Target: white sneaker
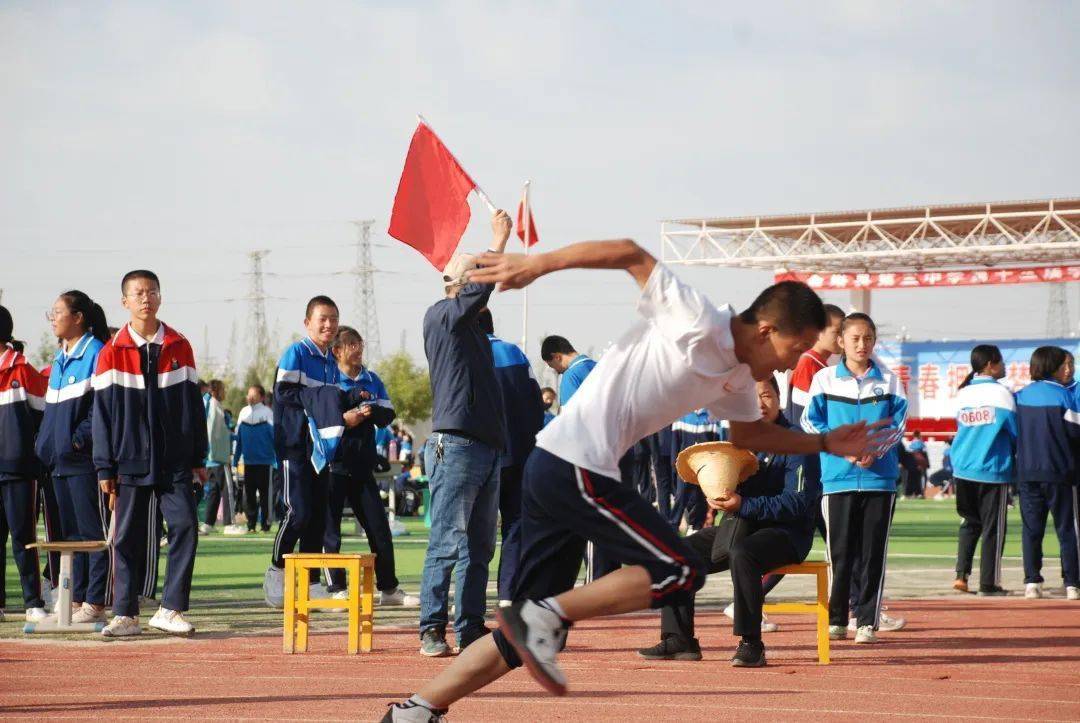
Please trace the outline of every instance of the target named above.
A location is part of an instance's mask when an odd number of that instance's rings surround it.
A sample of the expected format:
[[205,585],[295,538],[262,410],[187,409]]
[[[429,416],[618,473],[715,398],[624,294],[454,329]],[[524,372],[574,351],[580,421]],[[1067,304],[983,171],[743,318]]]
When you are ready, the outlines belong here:
[[858,628],[854,641],[856,644],[870,644],[878,642],[873,626],[869,625],[865,625]]
[[1038,599],[1042,597],[1042,589],[1040,583],[1027,583],[1025,586],[1025,598],[1030,599]]
[[509,607],[496,609],[500,630],[519,655],[532,676],[549,692],[556,695],[566,695],[566,678],[556,661],[557,655],[564,645],[568,628],[560,616],[540,601],[525,600],[516,602]]
[[409,700],[399,703],[392,704],[387,715],[382,719],[391,723],[444,723],[446,719],[443,714],[447,713],[445,709],[430,709],[415,703]]
[[858,627],[857,622],[857,618],[851,617],[848,622],[847,630],[851,632],[857,632]]
[[761,633],[770,633],[775,632],[779,630],[779,624],[769,621],[766,615],[762,612]]
[[116,615],[109,624],[104,627],[101,633],[105,638],[117,638],[141,635],[142,631],[137,617],[122,616]]
[[829,640],[846,640],[848,629],[842,625],[830,625],[828,630]]
[[265,573],[263,591],[264,589],[264,598],[268,607],[280,609],[284,607],[284,570],[271,564]]
[[77,611],[73,612],[71,620],[72,623],[91,623],[103,621],[107,619],[107,613],[104,607],[97,607],[85,601]]
[[194,626],[186,620],[181,611],[175,611],[160,607],[148,623],[150,627],[154,628],[169,634],[187,636],[194,634]]
[[[329,594],[329,598],[336,600],[348,600],[349,596],[348,590],[341,590]],[[327,612],[344,612],[348,609],[344,607],[338,608],[326,608]]]
[[[58,598],[53,605],[51,609],[52,613],[59,616],[61,607],[61,602]],[[71,602],[71,613],[73,614],[81,609],[81,603]]]
[[732,620],[734,620],[734,604],[732,603],[728,605],[723,609],[723,615],[727,617]]
[[906,625],[906,620],[901,617],[892,617],[887,615],[884,611],[880,614],[878,630],[880,631],[887,632],[897,631],[903,629]]
[[1066,599],[1071,600],[1080,600],[1080,587],[1072,586],[1066,586]]
[[417,596],[409,595],[399,588],[389,591],[381,591],[378,605],[386,607],[392,606],[415,607],[420,605],[420,601]]
[[205,523],[199,525],[198,531],[200,535],[208,535],[213,531],[213,527]]
[[44,607],[34,607],[32,608],[28,608],[25,612],[25,621],[33,623],[38,623],[43,621],[50,615]]

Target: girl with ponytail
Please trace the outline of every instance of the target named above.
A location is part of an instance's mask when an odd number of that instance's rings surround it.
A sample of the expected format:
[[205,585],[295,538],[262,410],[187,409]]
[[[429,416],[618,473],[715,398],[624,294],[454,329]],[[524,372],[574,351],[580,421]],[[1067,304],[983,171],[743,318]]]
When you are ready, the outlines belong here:
[[[23,592],[26,620],[35,624],[47,616],[42,595],[39,558],[35,550],[28,550],[25,546],[36,541],[36,513],[38,465],[34,453],[34,437],[40,425],[42,411],[45,405],[46,380],[28,361],[22,353],[23,345],[13,338],[13,321],[10,312],[0,305],[0,511],[11,534],[11,545]],[[0,565],[0,620],[3,620],[5,569]]]
[[1014,457],[1018,432],[1016,404],[1012,393],[998,382],[1006,372],[1000,348],[992,345],[978,345],[971,352],[971,371],[960,386],[957,396],[957,433],[951,448],[957,512],[961,518],[954,589],[961,592],[976,592],[968,587],[976,544],[981,538],[980,578],[978,593],[986,597],[1007,594],[1001,587],[1001,558],[1005,540],[1008,487],[1014,476]]
[[[36,446],[38,456],[51,473],[60,513],[60,525],[64,541],[90,541],[106,539],[108,502],[100,492],[92,459],[91,413],[93,398],[92,379],[100,352],[109,338],[109,331],[103,309],[82,291],[72,290],[59,295],[47,316],[61,345],[51,367],[43,422]],[[73,599],[72,622],[91,623],[105,620],[111,585],[110,553],[106,552],[75,554],[72,572]]]

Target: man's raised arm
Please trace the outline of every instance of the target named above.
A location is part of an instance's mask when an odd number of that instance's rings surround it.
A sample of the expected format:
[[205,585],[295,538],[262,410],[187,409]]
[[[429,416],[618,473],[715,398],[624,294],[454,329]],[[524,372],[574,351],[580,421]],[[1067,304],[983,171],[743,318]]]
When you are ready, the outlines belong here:
[[656,259],[630,239],[619,240],[579,242],[550,252],[534,255],[485,253],[478,258],[479,268],[471,272],[469,281],[479,283],[498,283],[499,290],[516,289],[526,286],[541,276],[557,271],[569,269],[623,269],[631,274],[640,287],[644,287],[656,264]]

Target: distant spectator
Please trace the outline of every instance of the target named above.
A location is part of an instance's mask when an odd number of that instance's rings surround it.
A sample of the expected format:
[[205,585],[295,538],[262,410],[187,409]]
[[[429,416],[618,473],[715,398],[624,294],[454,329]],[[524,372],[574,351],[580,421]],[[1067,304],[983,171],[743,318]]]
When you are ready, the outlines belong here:
[[578,352],[565,337],[554,335],[546,337],[542,342],[541,349],[541,358],[549,367],[562,376],[560,381],[559,402],[560,406],[565,406],[570,400],[595,366],[596,362],[587,356]]

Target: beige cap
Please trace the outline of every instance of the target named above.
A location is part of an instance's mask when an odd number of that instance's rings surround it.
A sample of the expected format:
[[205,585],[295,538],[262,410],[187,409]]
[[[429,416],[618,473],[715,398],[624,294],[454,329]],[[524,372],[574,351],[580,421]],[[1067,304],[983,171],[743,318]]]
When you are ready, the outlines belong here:
[[469,272],[477,267],[477,255],[466,253],[460,253],[454,255],[448,263],[443,272],[443,277],[444,287],[448,289],[454,286],[462,286],[468,282],[468,276]]
[[699,485],[708,499],[718,499],[726,493],[734,492],[738,486],[758,470],[758,460],[752,452],[738,447],[728,442],[707,442],[690,446],[681,452],[676,461],[677,472],[682,479],[689,484]]

